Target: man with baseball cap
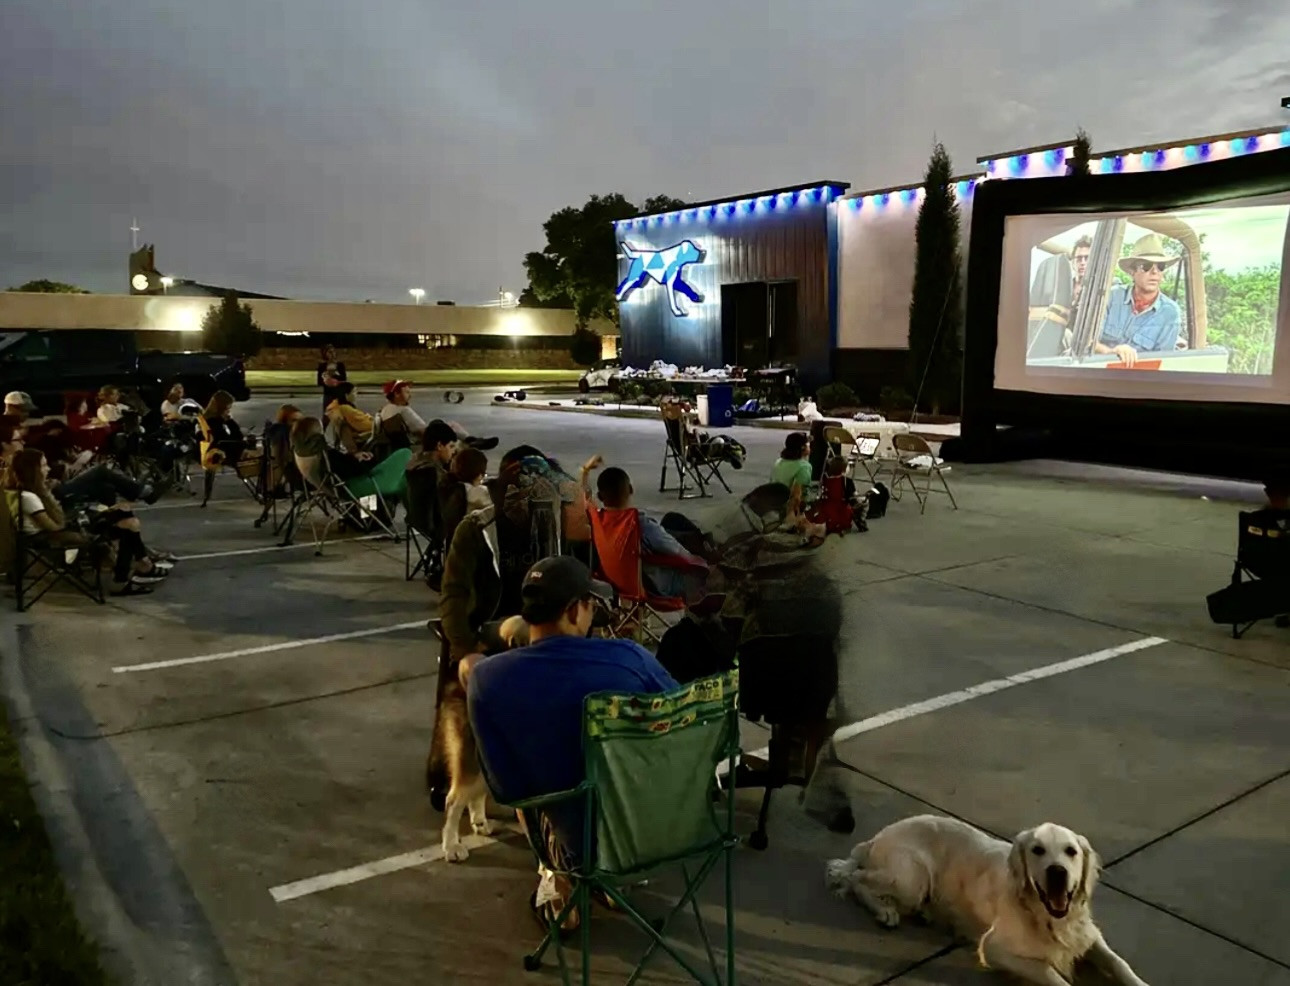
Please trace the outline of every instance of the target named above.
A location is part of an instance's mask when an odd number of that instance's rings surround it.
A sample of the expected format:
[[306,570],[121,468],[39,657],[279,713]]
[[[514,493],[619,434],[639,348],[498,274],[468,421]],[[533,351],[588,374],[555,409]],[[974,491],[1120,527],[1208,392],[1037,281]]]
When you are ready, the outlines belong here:
[[382,388],[386,401],[379,413],[379,419],[382,424],[397,418],[402,420],[412,445],[418,444],[422,434],[426,429],[426,423],[410,406],[412,383],[406,380],[397,379],[387,382]]
[[[486,657],[466,657],[458,674],[467,685],[470,718],[489,785],[503,804],[575,788],[585,777],[582,744],[582,710],[585,697],[601,691],[654,694],[677,688],[678,684],[648,651],[630,639],[588,638],[598,604],[612,600],[612,587],[593,579],[583,562],[568,556],[552,556],[535,563],[526,574],[521,586],[522,618],[529,628],[529,645]],[[575,862],[583,845],[583,805],[571,802],[551,807],[540,819],[545,844],[561,866]],[[559,912],[560,902],[549,904]]]
[[1161,236],[1151,233],[1139,239],[1131,248],[1130,255],[1118,261],[1119,269],[1132,278],[1132,285],[1117,285],[1110,290],[1105,320],[1093,351],[1099,354],[1116,355],[1127,369],[1135,366],[1141,353],[1170,353],[1175,350],[1181,331],[1181,313],[1177,303],[1160,290],[1165,273],[1182,258],[1166,254]]
[[5,408],[4,413],[16,417],[20,420],[26,420],[36,409],[35,404],[29,394],[19,391],[14,391],[6,394],[4,400]]

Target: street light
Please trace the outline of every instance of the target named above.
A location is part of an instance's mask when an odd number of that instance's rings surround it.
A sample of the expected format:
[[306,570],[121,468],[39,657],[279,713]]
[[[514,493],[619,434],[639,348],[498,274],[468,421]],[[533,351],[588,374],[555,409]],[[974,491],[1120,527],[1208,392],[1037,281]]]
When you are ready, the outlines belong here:
[[169,276],[162,276],[160,280],[163,287],[163,294],[168,294],[168,288],[174,284],[174,278]]
[[420,305],[426,293],[424,289],[420,288],[413,288],[409,290],[409,294],[415,299],[415,304]]
[[499,289],[499,307],[505,308],[514,306],[515,302],[515,296],[513,292]]

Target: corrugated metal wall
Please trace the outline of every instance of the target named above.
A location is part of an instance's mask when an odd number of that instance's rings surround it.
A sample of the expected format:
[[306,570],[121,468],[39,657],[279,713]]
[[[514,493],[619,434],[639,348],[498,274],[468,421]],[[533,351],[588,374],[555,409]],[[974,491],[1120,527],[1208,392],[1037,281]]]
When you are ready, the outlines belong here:
[[[653,282],[631,294],[620,306],[624,361],[639,368],[658,358],[684,365],[721,366],[725,361],[722,344],[721,284],[792,280],[797,282],[797,363],[804,374],[828,376],[832,344],[829,305],[829,249],[826,217],[832,195],[809,199],[805,192],[795,204],[788,196],[760,200],[753,206],[722,205],[698,208],[675,216],[617,225],[617,241],[639,250],[662,250],[689,239],[706,252],[704,262],[686,267],[685,280],[705,298],[699,305],[678,294],[678,303],[689,313],[684,317],[673,316],[664,288]],[[619,278],[626,275],[630,261],[619,259]]]

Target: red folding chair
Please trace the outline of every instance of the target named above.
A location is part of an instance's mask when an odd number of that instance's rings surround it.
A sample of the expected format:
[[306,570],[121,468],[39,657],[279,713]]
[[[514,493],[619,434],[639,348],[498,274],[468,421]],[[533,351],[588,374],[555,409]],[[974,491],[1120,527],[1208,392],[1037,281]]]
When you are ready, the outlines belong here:
[[642,555],[640,518],[636,509],[609,510],[602,508],[589,508],[589,515],[597,576],[610,584],[617,594],[617,606],[610,618],[609,630],[613,636],[635,636],[637,631],[657,644],[668,627],[663,614],[685,610],[686,600],[682,597],[659,597],[649,593],[644,582],[643,563],[697,571],[704,563],[678,556],[647,556]]

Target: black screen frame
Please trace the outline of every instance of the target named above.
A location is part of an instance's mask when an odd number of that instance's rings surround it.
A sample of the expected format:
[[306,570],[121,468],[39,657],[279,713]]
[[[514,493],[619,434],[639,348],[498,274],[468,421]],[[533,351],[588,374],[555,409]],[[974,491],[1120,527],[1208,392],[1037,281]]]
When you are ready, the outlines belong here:
[[1042,456],[1258,480],[1290,466],[1290,401],[1284,404],[1162,400],[1045,394],[996,389],[995,372],[1005,223],[1008,217],[1033,214],[1165,211],[1213,205],[1236,199],[1290,192],[1290,147],[1162,171],[986,181],[977,187],[970,227],[961,439],[948,445],[945,456],[967,461],[994,461]]

